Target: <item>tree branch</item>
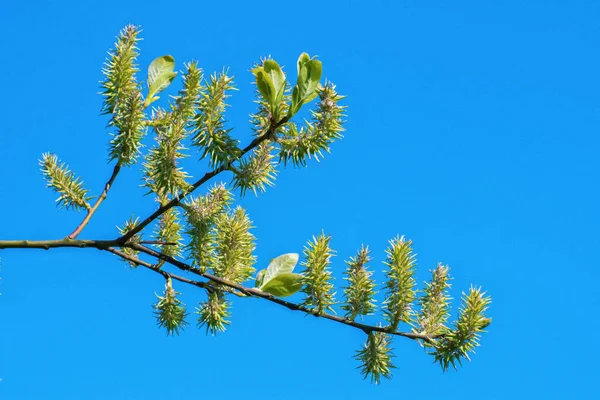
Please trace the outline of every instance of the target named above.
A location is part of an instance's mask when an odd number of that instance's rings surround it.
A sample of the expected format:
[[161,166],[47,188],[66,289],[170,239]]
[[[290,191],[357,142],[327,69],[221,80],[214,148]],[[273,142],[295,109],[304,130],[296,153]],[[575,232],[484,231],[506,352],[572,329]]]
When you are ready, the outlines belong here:
[[106,199],[108,191],[109,191],[121,168],[119,164],[115,165],[111,176],[105,185],[104,189],[102,193],[96,201],[93,207],[87,209],[87,214],[83,220],[72,233],[66,237],[70,239],[75,239],[82,231],[88,223],[93,215],[96,211],[102,202]]
[[279,298],[255,288],[250,288],[211,274],[206,272],[202,273],[197,268],[148,247],[134,243],[121,244],[116,240],[74,240],[66,238],[58,240],[32,241],[26,240],[0,241],[0,249],[21,248],[30,248],[47,249],[65,247],[94,248],[110,252],[136,264],[152,270],[164,276],[205,289],[210,289],[209,285],[205,282],[194,281],[183,277],[172,274],[137,258],[126,254],[113,247],[128,247],[164,261],[182,270],[194,273],[216,283],[238,291],[234,294],[261,298],[287,308],[293,311],[301,311],[314,316],[330,320],[359,329],[366,333],[375,332],[382,332],[415,340],[421,340],[431,343],[440,336],[420,334],[408,332],[390,331],[385,327],[363,324],[349,319],[326,313],[321,314],[317,311]]
[[415,340],[422,340],[431,343],[439,336],[420,334],[408,332],[390,331],[385,327],[364,324],[345,318],[325,313],[320,314],[317,310],[311,309],[279,298],[255,288],[249,288],[208,273],[202,273],[197,269],[185,263],[157,251],[135,243],[130,243],[125,246],[139,251],[162,260],[181,269],[194,272],[211,281],[237,290],[245,295],[250,296],[258,297],[285,307],[294,311],[302,311],[313,316],[331,320],[346,325],[359,329],[368,334],[374,331],[387,333],[393,335],[401,336]]
[[39,249],[43,249],[48,250],[52,248],[68,247],[85,248],[94,248],[104,250],[112,246],[117,246],[118,242],[115,240],[75,240],[67,237],[63,239],[55,240],[29,241],[31,240],[0,240],[0,249],[20,248]]

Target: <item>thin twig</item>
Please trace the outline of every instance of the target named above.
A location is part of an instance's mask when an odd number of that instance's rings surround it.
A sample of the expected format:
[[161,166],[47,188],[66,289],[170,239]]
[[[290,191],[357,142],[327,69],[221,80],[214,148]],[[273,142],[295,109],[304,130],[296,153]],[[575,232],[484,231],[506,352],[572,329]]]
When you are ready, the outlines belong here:
[[72,233],[66,237],[70,239],[75,239],[82,231],[86,226],[102,202],[106,199],[108,191],[109,191],[121,168],[119,164],[114,166],[112,174],[108,181],[106,183],[103,191],[96,201],[93,207],[88,208],[86,216],[83,220]]
[[143,240],[138,242],[141,244],[157,245],[170,246],[176,246],[180,243],[172,242],[167,242],[156,240]]
[[205,282],[195,281],[168,272],[161,269],[155,265],[149,263],[127,254],[120,250],[111,247],[104,249],[110,252],[123,258],[139,266],[142,266],[155,272],[161,275],[165,278],[170,278],[179,281],[202,288],[206,288],[207,287]]

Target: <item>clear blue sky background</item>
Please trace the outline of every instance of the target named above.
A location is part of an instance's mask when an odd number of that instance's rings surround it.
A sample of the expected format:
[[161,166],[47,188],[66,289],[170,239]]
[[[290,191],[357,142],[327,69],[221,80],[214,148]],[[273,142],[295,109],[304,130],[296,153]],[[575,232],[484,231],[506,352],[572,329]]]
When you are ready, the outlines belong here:
[[[332,268],[339,279],[346,259],[364,243],[371,246],[379,279],[386,242],[399,233],[413,239],[419,258],[419,282],[439,260],[451,265],[454,298],[473,283],[487,289],[494,301],[490,311],[494,321],[470,364],[444,374],[413,341],[396,339],[394,343],[397,367],[394,378],[377,387],[361,379],[351,354],[365,341],[361,332],[252,299],[235,301],[231,329],[215,338],[191,325],[178,337],[169,337],[155,326],[151,305],[164,285],[160,277],[145,270],[132,270],[111,255],[92,250],[2,251],[0,293],[0,399],[157,399],[162,398],[339,399],[368,398],[592,398],[597,378],[598,278],[600,175],[600,57],[600,3],[592,1],[476,1],[196,2],[6,1],[0,14],[2,96],[0,136],[0,239],[62,238],[76,226],[82,215],[54,209],[55,195],[45,188],[36,162],[44,151],[57,152],[96,193],[108,177],[106,118],[100,117],[99,70],[117,32],[127,23],[143,25],[140,61],[143,71],[155,56],[172,53],[181,69],[184,62],[195,58],[207,73],[228,65],[240,88],[231,100],[230,123],[245,144],[250,138],[248,115],[253,109],[250,67],[260,56],[271,55],[295,76],[295,61],[303,50],[321,57],[325,73],[348,98],[347,133],[323,163],[310,162],[308,168],[282,170],[275,187],[262,196],[242,199],[254,222],[260,267],[277,254],[300,251],[308,238],[324,229],[338,253]],[[138,167],[125,171],[82,238],[113,238],[116,226],[132,215],[147,216],[156,206],[140,187],[140,174]],[[203,296],[198,290],[178,285],[190,310]],[[197,176],[206,170],[202,162],[189,170]]]

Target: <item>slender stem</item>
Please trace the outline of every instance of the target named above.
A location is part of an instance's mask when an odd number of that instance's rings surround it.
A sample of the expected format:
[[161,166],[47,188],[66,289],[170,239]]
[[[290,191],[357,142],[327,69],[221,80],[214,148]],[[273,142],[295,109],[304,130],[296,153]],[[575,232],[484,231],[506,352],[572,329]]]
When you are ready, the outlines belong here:
[[93,207],[88,208],[86,216],[83,220],[72,233],[67,236],[70,239],[75,239],[82,231],[86,226],[102,202],[106,199],[108,191],[109,191],[121,168],[119,164],[115,165],[111,176],[106,183],[103,191],[96,201]]
[[110,247],[105,250],[119,256],[139,266],[142,266],[155,272],[161,275],[165,278],[169,278],[183,282],[189,284],[202,288],[206,288],[206,282],[194,281],[168,272],[161,269],[155,265],[149,263],[127,254],[120,250],[116,249],[112,247]]
[[168,246],[176,246],[180,243],[172,242],[166,242],[158,240],[143,240],[138,242],[141,244],[159,245]]
[[147,226],[159,217],[165,212],[175,206],[179,205],[182,199],[193,192],[199,187],[220,173],[229,169],[232,163],[242,158],[247,153],[268,139],[272,138],[278,128],[290,120],[287,116],[276,123],[273,123],[268,132],[252,140],[238,155],[214,170],[206,173],[187,190],[183,191],[171,200],[160,207],[153,213],[134,228],[116,240],[123,245]]

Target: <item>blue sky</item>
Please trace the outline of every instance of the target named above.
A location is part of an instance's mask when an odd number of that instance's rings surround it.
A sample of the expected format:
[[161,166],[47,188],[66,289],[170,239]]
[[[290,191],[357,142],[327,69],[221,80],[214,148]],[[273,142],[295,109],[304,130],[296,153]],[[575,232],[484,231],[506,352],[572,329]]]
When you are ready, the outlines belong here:
[[[261,56],[272,55],[293,77],[300,52],[320,55],[325,74],[348,99],[347,132],[322,163],[310,162],[308,168],[282,170],[274,187],[262,196],[241,199],[254,222],[260,268],[277,254],[300,251],[307,239],[323,230],[331,235],[337,254],[333,266],[339,285],[344,261],[364,243],[371,247],[380,279],[386,241],[401,233],[415,242],[421,282],[439,260],[452,266],[454,298],[471,284],[480,285],[494,298],[490,313],[494,320],[470,364],[444,374],[413,341],[395,339],[396,368],[393,379],[376,386],[362,380],[351,357],[365,339],[361,332],[252,299],[235,301],[231,329],[213,338],[191,325],[178,337],[168,337],[156,327],[150,306],[163,285],[160,277],[145,270],[132,270],[112,256],[94,250],[0,251],[0,399],[95,399],[222,398],[272,399],[435,398],[591,398],[599,353],[593,342],[597,330],[600,179],[600,77],[600,3],[592,1],[447,1],[217,2],[106,2],[6,2],[0,15],[2,96],[0,138],[0,239],[45,239],[65,237],[76,226],[82,215],[54,208],[55,195],[45,188],[36,162],[44,151],[56,152],[97,193],[108,176],[106,118],[100,117],[100,68],[117,32],[127,23],[142,25],[141,70],[157,55],[173,54],[178,66],[194,58],[207,73],[228,66],[239,85],[227,118],[244,144],[250,139],[248,116],[253,110],[250,67]],[[132,215],[147,216],[156,206],[141,188],[138,166],[124,172],[82,238],[113,238],[115,227]],[[203,295],[197,290],[178,285],[190,310]],[[204,164],[187,164],[196,176],[204,172]]]

